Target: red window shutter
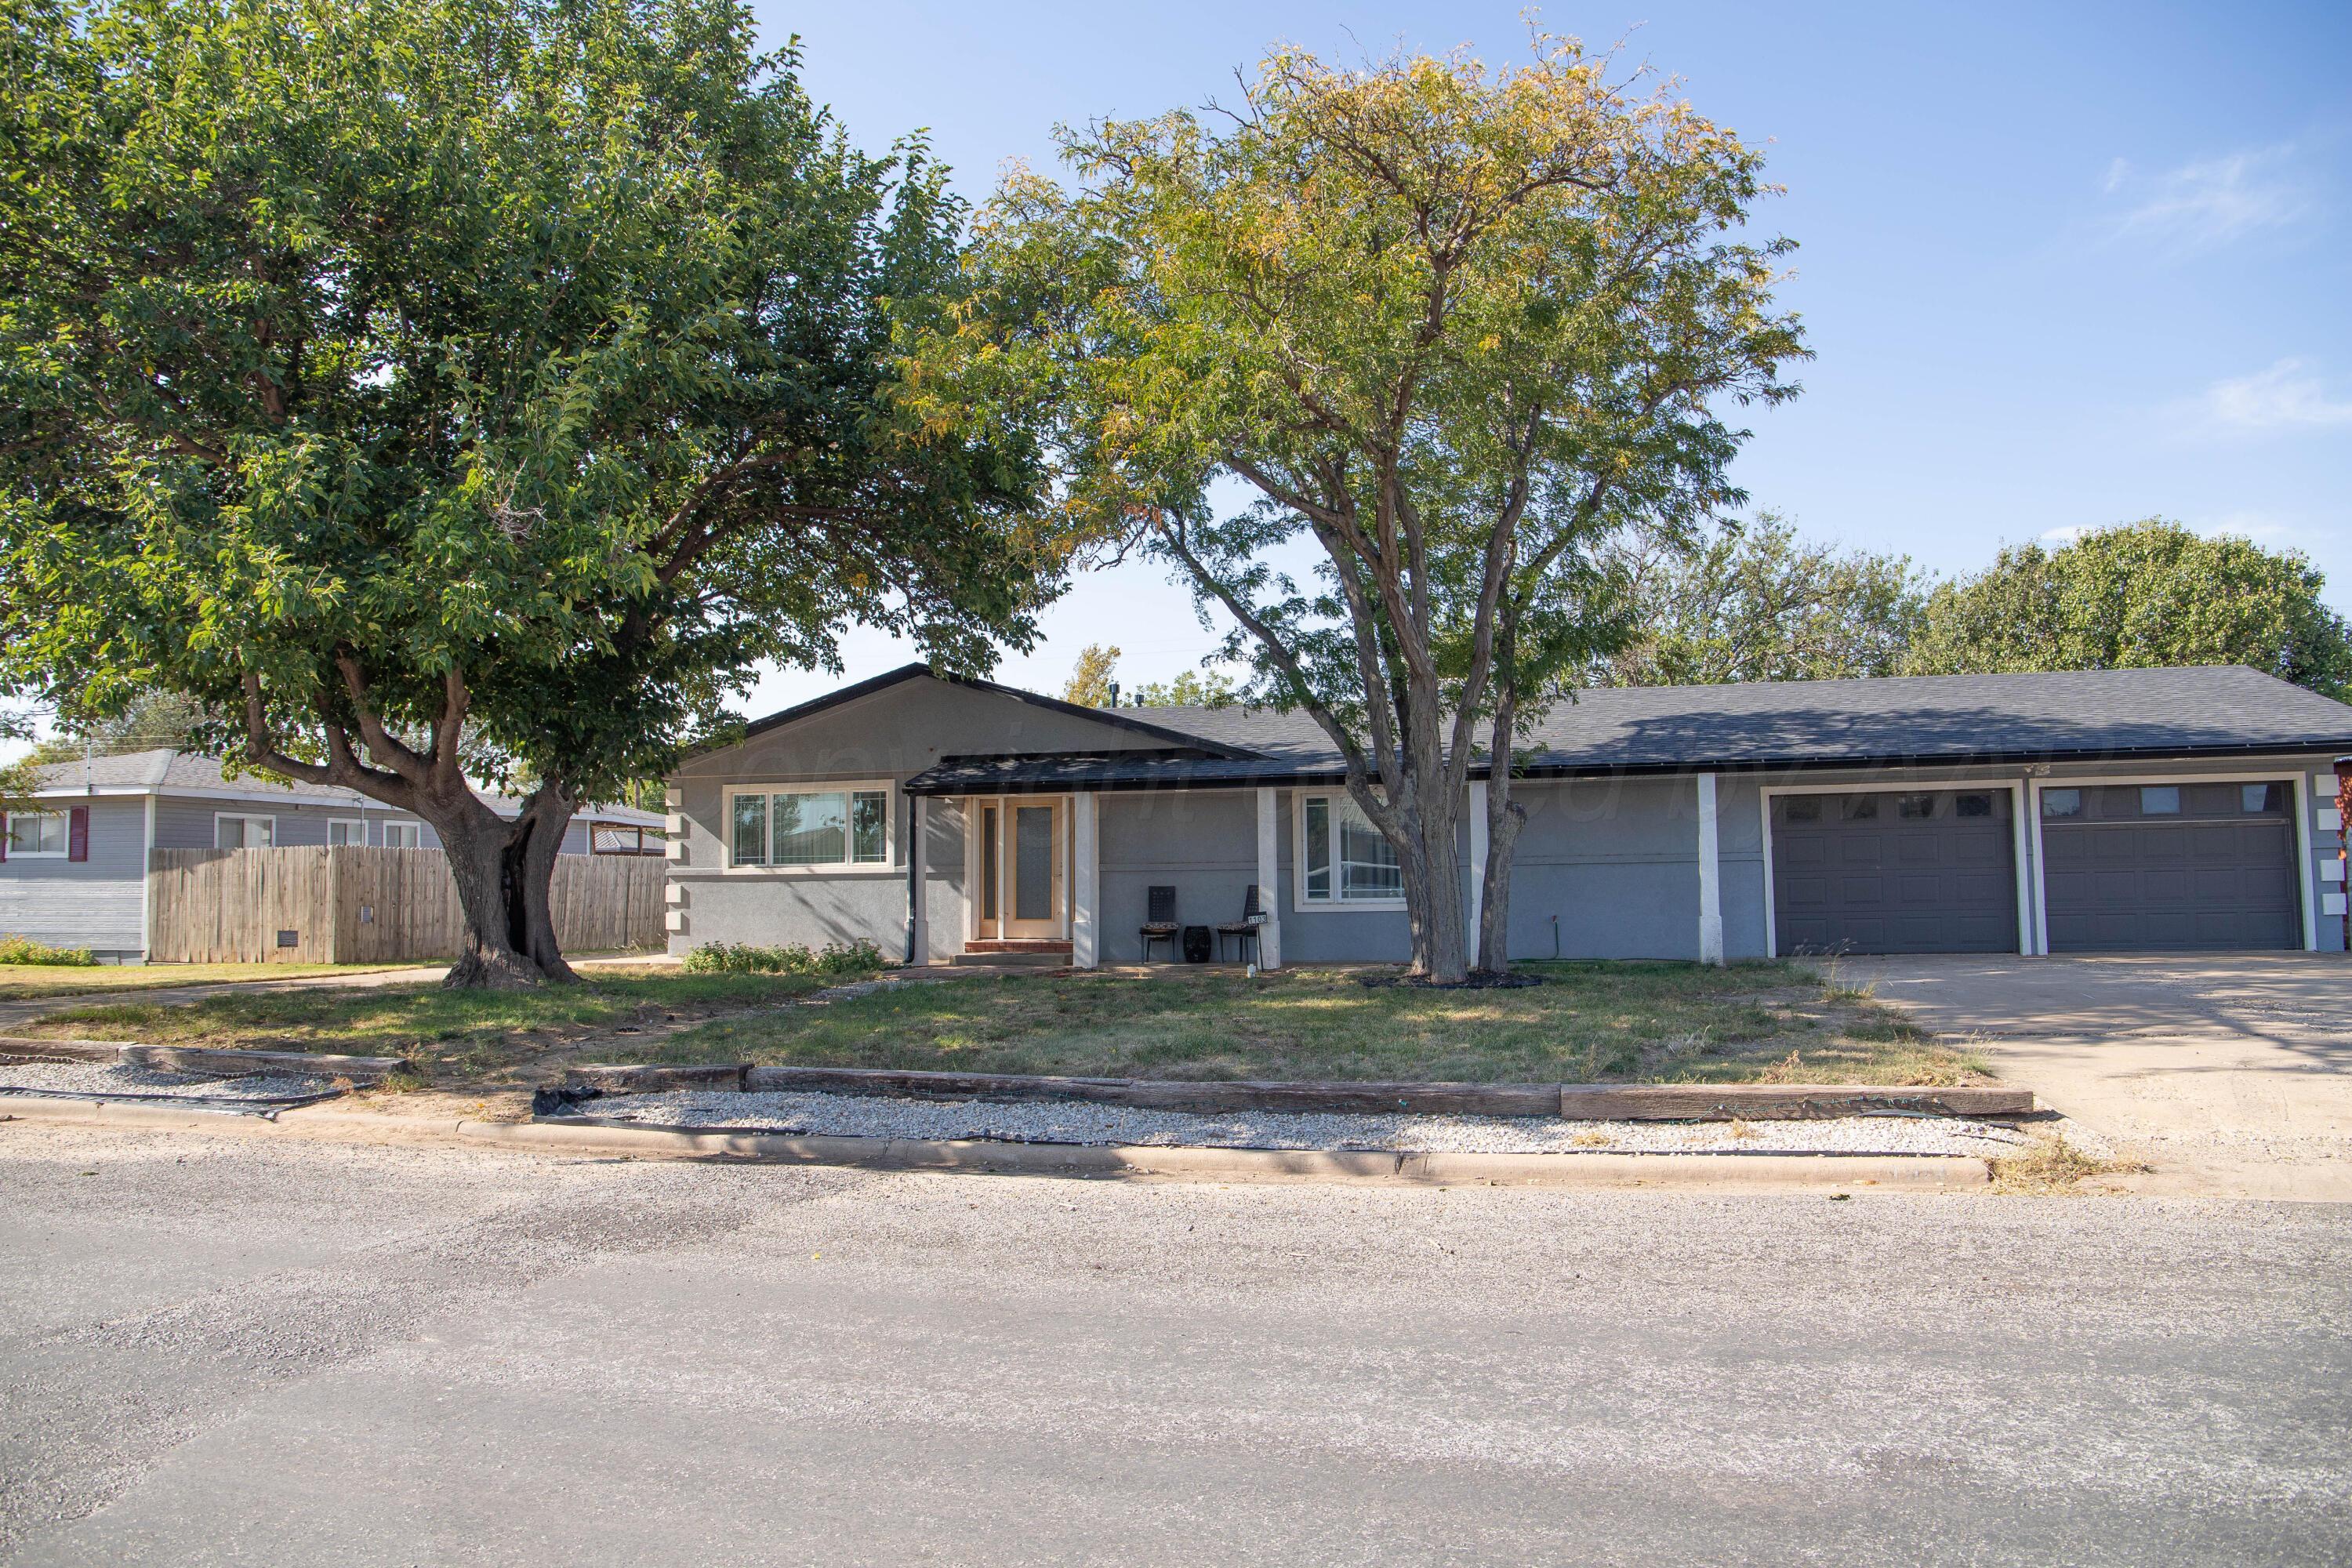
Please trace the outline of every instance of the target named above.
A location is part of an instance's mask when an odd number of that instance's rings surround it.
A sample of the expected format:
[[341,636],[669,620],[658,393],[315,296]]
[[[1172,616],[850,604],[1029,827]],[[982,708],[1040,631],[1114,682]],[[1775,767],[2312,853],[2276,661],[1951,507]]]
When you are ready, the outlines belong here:
[[85,807],[74,807],[69,810],[68,858],[69,861],[86,861],[89,857],[89,809]]

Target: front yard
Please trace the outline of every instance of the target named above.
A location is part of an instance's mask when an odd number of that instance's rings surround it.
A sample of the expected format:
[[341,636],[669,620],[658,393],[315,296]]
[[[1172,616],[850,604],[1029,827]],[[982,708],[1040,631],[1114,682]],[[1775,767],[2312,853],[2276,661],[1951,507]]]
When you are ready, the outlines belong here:
[[1386,972],[1308,967],[1251,978],[1229,970],[959,978],[896,986],[811,1005],[798,1001],[844,977],[681,974],[669,969],[602,970],[577,986],[527,994],[457,994],[423,985],[226,994],[179,1005],[122,1004],[57,1013],[27,1032],[190,1045],[258,1047],[406,1056],[422,1079],[447,1088],[534,1084],[584,1061],[717,1061],[1188,1079],[1378,1079],[1485,1081],[1783,1081],[1950,1084],[1982,1080],[1980,1063],[1934,1043],[1893,1010],[1790,963],[1754,963],[1718,970],[1681,963],[1530,963],[1546,984],[1519,989],[1443,991],[1363,982]]

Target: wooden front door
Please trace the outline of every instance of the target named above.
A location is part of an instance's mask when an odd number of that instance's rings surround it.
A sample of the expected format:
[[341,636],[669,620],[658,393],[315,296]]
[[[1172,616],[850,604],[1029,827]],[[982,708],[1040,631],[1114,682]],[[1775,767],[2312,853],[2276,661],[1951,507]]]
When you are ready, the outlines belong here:
[[975,936],[983,940],[1059,940],[1066,938],[1066,802],[1055,796],[1015,796],[973,802],[975,852],[972,865],[979,885]]
[[1001,816],[1004,839],[1001,855],[1005,872],[1003,935],[1010,939],[1055,939],[1064,935],[1061,920],[1063,902],[1062,803],[1055,797],[1013,797],[1004,801]]

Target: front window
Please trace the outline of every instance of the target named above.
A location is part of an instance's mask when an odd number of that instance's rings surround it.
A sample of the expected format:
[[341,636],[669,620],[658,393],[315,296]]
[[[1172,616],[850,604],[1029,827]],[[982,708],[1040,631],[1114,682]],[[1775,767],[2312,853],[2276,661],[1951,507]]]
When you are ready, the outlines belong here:
[[336,847],[364,846],[366,842],[365,823],[357,819],[331,819],[328,824],[328,845]]
[[386,847],[417,848],[422,847],[421,824],[412,821],[403,822],[388,822],[383,825],[383,841]]
[[742,791],[731,795],[729,815],[732,864],[738,867],[826,867],[887,865],[889,860],[889,794],[887,790]]
[[1305,863],[1302,885],[1304,900],[1312,903],[1391,903],[1402,900],[1402,873],[1395,848],[1348,795],[1340,793],[1306,795],[1303,804]]
[[64,813],[23,813],[10,815],[7,819],[7,849],[10,856],[64,856],[68,849],[68,818]]

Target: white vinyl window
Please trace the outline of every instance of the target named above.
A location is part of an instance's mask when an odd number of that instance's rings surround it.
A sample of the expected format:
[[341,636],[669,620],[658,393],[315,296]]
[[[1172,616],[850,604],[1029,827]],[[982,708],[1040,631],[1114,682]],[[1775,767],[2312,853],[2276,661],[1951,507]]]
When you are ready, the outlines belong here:
[[270,847],[274,846],[274,816],[215,814],[215,847],[224,849]]
[[63,813],[9,813],[7,819],[7,854],[12,858],[65,858],[68,848],[68,816]]
[[888,866],[891,862],[890,792],[887,787],[839,787],[824,789],[739,789],[727,792],[727,815],[730,864],[737,868],[839,868]]
[[415,821],[392,821],[383,824],[383,847],[422,848],[422,825]]
[[356,819],[330,819],[327,826],[327,841],[330,846],[364,846],[367,841],[365,820]]
[[1301,849],[1297,868],[1298,900],[1304,906],[1343,906],[1363,908],[1397,908],[1402,904],[1402,873],[1395,848],[1344,792],[1302,794],[1298,822]]

